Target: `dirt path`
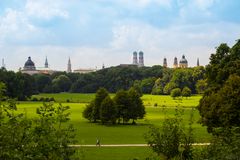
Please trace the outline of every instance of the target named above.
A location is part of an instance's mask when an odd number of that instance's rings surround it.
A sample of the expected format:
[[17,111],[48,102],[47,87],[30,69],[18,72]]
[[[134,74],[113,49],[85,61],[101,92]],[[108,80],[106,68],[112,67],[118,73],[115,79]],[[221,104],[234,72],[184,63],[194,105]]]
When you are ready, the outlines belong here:
[[[101,147],[146,147],[149,145],[147,144],[101,144],[100,148]],[[100,146],[92,145],[70,145],[70,147],[98,147]],[[210,143],[194,143],[193,146],[203,146],[210,145]]]

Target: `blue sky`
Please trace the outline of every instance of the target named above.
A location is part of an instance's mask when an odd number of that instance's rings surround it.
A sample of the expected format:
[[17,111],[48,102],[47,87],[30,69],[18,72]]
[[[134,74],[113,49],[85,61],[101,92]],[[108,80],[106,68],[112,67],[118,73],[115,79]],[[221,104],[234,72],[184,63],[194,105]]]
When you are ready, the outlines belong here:
[[121,63],[132,63],[132,51],[143,51],[146,65],[150,66],[163,63],[163,58],[166,57],[171,68],[175,56],[180,59],[183,53],[185,54],[190,66],[195,66],[198,57],[202,65],[206,65],[209,61],[210,54],[214,52],[216,46],[223,42],[228,43],[231,47],[235,42],[235,40],[240,38],[240,1],[236,0],[131,0],[28,0],[0,0],[0,59],[4,58],[7,69],[16,70],[23,66],[28,56],[31,56],[37,67],[42,67],[46,56],[47,56],[51,69],[62,70],[66,69],[68,57],[72,60],[73,69],[82,68],[90,68],[101,67],[103,63],[108,67],[117,65]]

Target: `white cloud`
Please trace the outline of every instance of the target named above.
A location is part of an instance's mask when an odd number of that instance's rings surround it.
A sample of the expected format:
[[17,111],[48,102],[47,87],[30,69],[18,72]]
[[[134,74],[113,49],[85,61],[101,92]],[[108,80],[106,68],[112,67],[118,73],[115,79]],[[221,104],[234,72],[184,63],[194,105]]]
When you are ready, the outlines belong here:
[[34,32],[36,34],[39,30],[38,28],[31,24],[25,16],[23,12],[21,12],[14,10],[10,9],[6,9],[5,13],[4,15],[0,17],[0,41],[3,43],[7,43],[10,41],[18,41],[25,40],[29,38],[29,36],[32,36]]
[[189,56],[190,64],[193,67],[196,63],[196,59],[199,57],[201,61],[204,65],[208,63],[209,55],[214,51],[214,47],[218,46],[221,42],[232,42],[240,36],[239,24],[235,24],[220,22],[213,24],[189,25],[178,25],[163,29],[154,27],[143,23],[124,24],[120,24],[116,26],[113,30],[114,39],[111,43],[111,47],[118,49],[133,49],[129,52],[136,50],[142,50],[145,52],[146,60],[147,64],[162,64],[163,57],[168,57],[171,61],[176,56],[180,58],[182,54]]
[[52,19],[50,18],[57,17],[68,18],[68,13],[67,11],[63,9],[62,2],[61,0],[50,0],[52,1],[46,0],[27,0],[26,5],[25,4],[26,13],[30,16],[47,19]]

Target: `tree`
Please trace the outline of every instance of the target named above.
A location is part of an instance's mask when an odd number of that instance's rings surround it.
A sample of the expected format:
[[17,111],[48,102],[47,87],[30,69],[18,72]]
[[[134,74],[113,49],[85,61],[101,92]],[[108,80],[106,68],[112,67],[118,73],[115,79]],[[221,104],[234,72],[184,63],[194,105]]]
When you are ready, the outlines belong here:
[[129,119],[132,119],[133,120],[132,124],[135,124],[135,120],[139,119],[143,119],[145,114],[146,114],[145,109],[145,108],[141,99],[138,93],[134,88],[130,88],[128,92],[128,93],[131,103],[132,101],[131,106],[127,107],[130,109],[128,109]]
[[100,119],[103,124],[107,123],[108,122],[112,122],[110,123],[115,124],[116,120],[117,110],[115,105],[113,101],[110,97],[111,96],[107,96],[102,102],[101,104],[100,111]]
[[155,95],[159,95],[163,94],[163,83],[161,78],[158,78],[155,82],[155,83],[152,89],[152,94]]
[[92,101],[87,105],[86,106],[86,107],[83,112],[82,114],[84,118],[88,119],[90,122],[93,120],[93,110],[95,106],[94,101]]
[[143,93],[145,93],[150,94],[152,91],[152,89],[156,80],[156,78],[154,77],[150,78],[147,78],[142,80],[141,83],[141,88]]
[[235,126],[239,126],[239,121],[240,117],[239,106],[240,102],[239,98],[240,92],[240,65],[239,67],[240,61],[240,40],[238,40],[236,44],[231,48],[228,47],[227,44],[222,44],[217,48],[216,53],[211,55],[210,59],[210,63],[206,69],[206,75],[208,86],[208,88],[205,92],[202,99],[201,99],[198,107],[201,117],[201,123],[208,127],[208,131],[212,132],[214,128],[221,127],[227,128]]
[[60,91],[61,92],[65,92],[69,91],[70,88],[72,83],[70,79],[65,75],[61,75],[59,76],[54,79],[53,80],[52,82],[54,87],[58,88]]
[[129,106],[133,105],[132,104],[132,103],[127,91],[121,90],[119,90],[116,94],[113,100],[114,100],[115,103],[117,108],[117,114],[118,122],[119,124],[122,119],[123,123],[128,122],[130,118],[129,115],[128,110],[129,112]]
[[33,75],[34,78],[36,82],[38,92],[42,93],[43,91],[44,93],[44,89],[46,86],[51,84],[51,79],[49,75],[41,74],[40,74]]
[[182,96],[185,97],[190,97],[191,95],[191,91],[188,87],[184,87],[182,91]]
[[207,88],[207,80],[205,79],[200,79],[202,80],[198,80],[196,84],[196,89],[198,94],[203,94],[204,92]]
[[179,122],[178,123],[177,119],[165,119],[162,126],[161,127],[161,132],[159,128],[152,126],[148,132],[149,133],[145,134],[145,139],[152,149],[155,152],[159,155],[161,155],[161,154],[167,158],[165,159],[170,159],[178,155],[179,153],[179,149],[181,140],[182,130],[181,130]]
[[104,88],[100,88],[96,93],[96,95],[94,101],[94,106],[92,115],[93,117],[93,121],[96,122],[98,120],[100,120],[100,110],[101,104],[106,97],[109,96],[108,91]]
[[181,95],[181,89],[180,88],[176,88],[172,90],[171,93],[171,98],[172,96],[174,100],[176,97],[180,97]]
[[201,121],[204,125],[208,126],[208,130],[211,132],[213,128],[220,127],[224,127],[226,128],[235,126],[235,127],[239,126],[240,122],[240,112],[239,108],[240,100],[240,76],[235,75],[231,75],[227,81],[226,81],[224,86],[221,89],[214,93],[209,93],[209,96],[205,96],[204,98],[200,100],[200,103],[198,108],[202,117]]
[[4,160],[13,159],[49,159],[70,160],[75,153],[76,149],[68,146],[75,143],[74,136],[75,138],[74,129],[71,125],[62,125],[69,120],[69,112],[66,111],[70,108],[69,107],[60,105],[56,107],[53,106],[53,104],[43,104],[43,106],[37,109],[37,117],[33,119],[27,118],[25,113],[16,113],[17,108],[14,102],[12,101],[8,104],[2,105],[0,100],[0,159]]
[[164,88],[163,92],[165,93],[163,94],[168,94],[169,95],[174,88],[177,88],[177,85],[173,82],[169,82]]

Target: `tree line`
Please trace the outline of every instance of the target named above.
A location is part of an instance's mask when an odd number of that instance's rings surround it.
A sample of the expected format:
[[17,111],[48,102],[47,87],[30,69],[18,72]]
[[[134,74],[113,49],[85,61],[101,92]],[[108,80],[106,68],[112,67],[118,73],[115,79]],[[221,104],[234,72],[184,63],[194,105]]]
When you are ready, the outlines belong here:
[[91,122],[100,122],[103,124],[111,123],[112,124],[121,123],[125,124],[129,122],[129,120],[132,120],[132,124],[136,124],[135,120],[139,119],[143,119],[145,114],[145,108],[139,94],[134,88],[130,88],[128,91],[124,90],[119,90],[113,98],[113,99],[110,97],[108,91],[104,88],[100,88],[96,93],[94,100],[93,100],[88,104],[83,112],[83,117],[87,119]]
[[58,93],[62,92],[83,93],[94,93],[101,87],[106,88],[109,92],[114,93],[121,89],[127,90],[133,86],[139,93],[150,94],[164,94],[169,95],[173,89],[178,88],[182,89],[187,86],[191,91],[192,94],[199,93],[203,93],[207,86],[207,83],[205,79],[205,67],[198,67],[181,69],[179,68],[177,69],[165,68],[161,66],[145,67],[140,68],[132,66],[126,67],[117,66],[104,69],[98,71],[93,73],[83,74],[75,73],[57,72],[51,75],[41,74],[36,74],[31,76],[20,72],[7,71],[4,67],[0,69],[0,81],[5,83],[7,87],[7,92],[6,94],[10,97],[16,97],[20,100],[25,100],[34,94],[43,93]]

